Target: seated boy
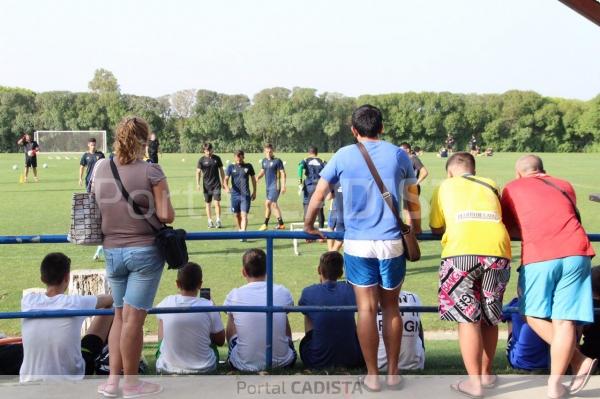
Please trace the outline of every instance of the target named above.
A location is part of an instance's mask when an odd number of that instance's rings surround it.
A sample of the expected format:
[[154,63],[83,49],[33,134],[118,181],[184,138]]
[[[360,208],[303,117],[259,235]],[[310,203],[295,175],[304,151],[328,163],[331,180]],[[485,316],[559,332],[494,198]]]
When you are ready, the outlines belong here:
[[[306,367],[318,369],[338,367],[355,368],[365,366],[356,332],[355,316],[353,312],[310,312],[304,314],[306,336],[301,340],[299,350],[302,361]],[[356,302],[353,287],[345,282],[336,282],[343,275],[343,257],[337,250],[324,253],[321,257],[317,270],[321,282],[303,289],[299,302],[299,306],[355,306]]]
[[[86,317],[42,318],[22,319],[23,360],[20,370],[20,382],[61,379],[72,380],[81,380],[86,375],[93,374],[96,357],[100,354],[105,343],[112,323],[112,316],[97,316],[93,320],[84,337],[80,337],[81,327]],[[47,288],[45,293],[30,293],[22,298],[22,311],[71,310],[110,308],[113,302],[111,295],[65,295],[64,293],[68,287],[70,278],[70,259],[62,253],[50,253],[43,260],[40,267],[41,279]]]
[[[550,350],[549,345],[536,334],[526,322],[523,317],[519,312],[503,313],[503,317],[508,323],[508,339],[506,352],[509,365],[515,369],[530,371],[541,370],[549,370]],[[506,306],[511,307],[519,307],[519,298],[515,298]]]
[[[401,344],[400,355],[398,359],[398,369],[403,370],[423,370],[425,361],[425,353],[423,331],[419,312],[407,312],[401,311],[401,315],[403,324],[403,332]],[[383,338],[383,324],[381,311],[377,314],[377,323],[379,335],[378,360],[378,368],[381,370],[387,370],[387,358]],[[420,298],[417,295],[407,291],[400,291],[398,301],[399,306],[421,306]]]
[[[583,326],[583,343],[581,346],[581,352],[588,357],[595,359],[600,358],[600,315],[595,314],[594,322],[595,323]],[[600,308],[600,266],[596,266],[592,268],[591,275],[592,284],[593,304],[595,309]]]
[[[221,346],[225,343],[225,331],[218,312],[205,313],[157,314],[159,325],[158,335],[160,343],[160,353],[157,359],[156,366],[157,372],[165,374],[199,374],[213,371],[217,368],[218,357],[213,349],[214,345]],[[178,270],[176,283],[179,291],[179,295],[170,295],[157,305],[158,308],[167,307],[214,306],[213,302],[207,299],[197,297],[202,284],[202,270],[198,264],[190,262]]]
[[[264,370],[266,366],[265,354],[266,350],[266,313],[229,312],[226,329],[226,335],[229,347],[228,363],[234,369],[253,372]],[[266,274],[266,256],[263,250],[257,249],[251,249],[244,252],[242,274],[248,283],[244,286],[231,290],[224,301],[224,306],[265,306],[267,297]],[[297,357],[291,338],[291,330],[286,313],[273,313],[272,367],[293,367]],[[290,291],[281,285],[273,284],[273,305],[278,306],[293,306],[293,301]]]

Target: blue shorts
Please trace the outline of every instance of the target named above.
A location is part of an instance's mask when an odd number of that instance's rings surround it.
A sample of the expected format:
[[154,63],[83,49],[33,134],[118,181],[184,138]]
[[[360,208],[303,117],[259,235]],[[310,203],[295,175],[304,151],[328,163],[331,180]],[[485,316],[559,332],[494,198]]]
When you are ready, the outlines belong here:
[[131,247],[104,249],[106,264],[106,273],[112,292],[115,308],[122,308],[125,303],[137,309],[147,310],[152,307],[165,263],[164,259],[157,246],[148,246],[146,247]]
[[273,187],[274,188],[267,188],[266,195],[266,199],[271,202],[277,202],[280,194],[280,192],[277,188]]
[[378,285],[387,290],[392,290],[400,287],[404,280],[406,269],[406,260],[403,253],[402,240],[344,240],[344,267],[347,280],[353,285],[360,287],[369,287]]
[[578,321],[584,323],[593,323],[594,319],[591,282],[591,258],[587,256],[571,256],[565,258],[533,263],[522,266],[519,270],[518,288],[520,297],[520,310],[523,315],[546,319]]
[[231,209],[233,213],[249,213],[251,202],[251,196],[232,196],[231,199]]

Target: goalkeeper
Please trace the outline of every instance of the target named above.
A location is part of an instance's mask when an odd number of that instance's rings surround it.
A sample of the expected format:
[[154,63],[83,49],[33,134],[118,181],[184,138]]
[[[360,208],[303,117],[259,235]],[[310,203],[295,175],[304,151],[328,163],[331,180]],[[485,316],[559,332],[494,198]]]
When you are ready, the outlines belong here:
[[[307,207],[316,188],[320,175],[320,173],[325,166],[326,162],[317,157],[318,153],[317,147],[311,145],[308,150],[308,157],[301,161],[298,166],[298,171],[299,185],[301,185],[303,196],[304,215],[306,216]],[[319,228],[323,228],[325,219],[323,207],[321,207],[318,214],[318,218]]]
[[26,133],[17,141],[17,145],[24,147],[25,159],[25,167],[24,182],[28,181],[29,168],[32,168],[33,173],[35,181],[38,182],[37,171],[37,153],[39,150],[39,146],[37,142],[32,139],[30,134]]

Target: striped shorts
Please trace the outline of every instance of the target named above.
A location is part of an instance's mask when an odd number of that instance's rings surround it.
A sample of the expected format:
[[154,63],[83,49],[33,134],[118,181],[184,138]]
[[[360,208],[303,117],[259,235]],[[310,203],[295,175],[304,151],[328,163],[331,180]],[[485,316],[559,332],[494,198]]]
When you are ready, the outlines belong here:
[[440,281],[438,293],[440,318],[443,320],[472,323],[481,321],[482,317],[488,325],[497,325],[501,320],[503,295],[510,277],[510,260],[503,258],[495,257],[466,255],[442,259],[439,273]]

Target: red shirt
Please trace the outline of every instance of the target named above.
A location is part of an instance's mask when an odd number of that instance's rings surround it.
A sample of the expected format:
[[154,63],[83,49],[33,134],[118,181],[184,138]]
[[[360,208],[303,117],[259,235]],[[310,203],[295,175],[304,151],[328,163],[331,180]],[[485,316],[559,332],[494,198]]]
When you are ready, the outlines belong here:
[[575,211],[570,201],[556,188],[542,182],[538,178],[547,179],[565,191],[575,203],[576,199],[574,190],[570,183],[544,174],[521,178],[508,183],[502,192],[502,218],[509,232],[519,231],[522,242],[521,264],[526,265],[532,263],[572,256],[594,256],[595,254],[585,231],[577,219]]

